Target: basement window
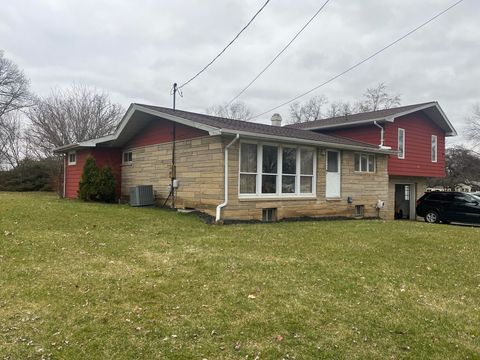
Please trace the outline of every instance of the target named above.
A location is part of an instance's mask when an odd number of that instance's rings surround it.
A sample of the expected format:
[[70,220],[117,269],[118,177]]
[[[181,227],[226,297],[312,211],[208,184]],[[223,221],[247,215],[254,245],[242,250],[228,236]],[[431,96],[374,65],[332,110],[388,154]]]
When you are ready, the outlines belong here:
[[364,215],[365,206],[363,205],[355,205],[355,216],[358,217],[363,217]]
[[266,209],[262,209],[262,221],[265,222],[273,222],[277,220],[277,208],[264,208]]
[[74,151],[72,151],[68,153],[68,165],[76,165],[76,152]]
[[132,163],[133,157],[132,151],[126,151],[124,152],[123,153],[123,159],[122,163],[124,164],[128,164]]

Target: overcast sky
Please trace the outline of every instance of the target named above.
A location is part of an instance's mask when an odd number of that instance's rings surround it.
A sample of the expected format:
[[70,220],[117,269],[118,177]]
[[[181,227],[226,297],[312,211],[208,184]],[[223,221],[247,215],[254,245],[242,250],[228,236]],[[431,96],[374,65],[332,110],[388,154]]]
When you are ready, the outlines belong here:
[[[127,107],[132,101],[171,107],[170,90],[173,82],[183,83],[214,57],[249,20],[266,0],[182,0],[178,1],[154,0],[135,1],[119,0],[16,0],[2,2],[0,14],[0,49],[21,67],[30,79],[33,91],[45,97],[53,87],[66,87],[73,83],[85,83],[109,92],[113,100]],[[402,105],[437,100],[455,127],[461,133],[471,106],[480,100],[480,0],[466,0],[459,5],[421,30],[360,67],[317,91],[311,95],[323,94],[333,101],[359,99],[366,88],[385,82],[392,92],[402,94]],[[241,97],[257,113],[267,110],[319,84],[377,50],[452,4],[455,0],[331,0],[329,4],[273,66]],[[178,109],[202,112],[209,106],[228,101],[242,89],[290,39],[325,0],[272,0],[251,25],[215,64],[183,90],[184,97],[178,100]],[[277,110],[284,118],[288,118],[288,106]],[[270,114],[257,121],[267,122]]]

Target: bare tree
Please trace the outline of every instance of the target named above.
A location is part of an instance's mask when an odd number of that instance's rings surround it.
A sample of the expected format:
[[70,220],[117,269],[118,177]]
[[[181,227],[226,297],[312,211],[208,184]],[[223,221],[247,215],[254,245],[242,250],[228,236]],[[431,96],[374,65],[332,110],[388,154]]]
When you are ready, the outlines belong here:
[[290,110],[290,119],[291,123],[297,123],[311,121],[321,119],[324,117],[323,110],[324,106],[328,103],[328,99],[323,95],[319,95],[311,98],[303,104],[296,102],[290,105],[289,112]]
[[394,95],[387,93],[387,87],[384,83],[380,83],[374,88],[367,88],[366,92],[363,95],[363,100],[358,105],[360,112],[374,111],[391,108],[400,105],[401,101],[401,96],[398,94]]
[[22,109],[32,104],[32,98],[29,89],[29,81],[15,63],[4,57],[3,51],[0,50],[0,123],[4,115],[10,112]]
[[480,146],[480,104],[475,104],[472,109],[472,114],[468,117],[467,118],[468,124],[467,126],[468,130],[468,134],[467,136],[469,140],[471,140],[474,146]]
[[85,85],[73,85],[69,90],[56,90],[47,98],[39,99],[38,103],[28,111],[28,117],[31,123],[28,132],[30,139],[38,155],[48,156],[53,148],[72,143],[100,137],[112,133],[116,127],[124,111],[120,105],[112,103],[107,93],[98,91]]
[[326,113],[326,117],[330,118],[331,117],[335,117],[348,115],[354,113],[355,111],[354,107],[348,102],[338,101],[339,102],[334,102],[330,103],[330,107],[328,108]]
[[225,118],[233,119],[238,120],[247,120],[254,114],[250,109],[243,101],[237,101],[230,104],[230,105],[226,103],[222,105],[218,105],[212,106],[206,109],[207,114]]
[[0,167],[5,168],[16,167],[24,154],[24,149],[23,134],[20,120],[18,112],[33,104],[33,97],[29,90],[29,81],[15,63],[4,57],[3,51],[0,51]]
[[0,127],[0,168],[15,168],[26,155],[26,143],[23,135],[23,131],[20,119],[20,114],[17,112],[9,112],[2,117],[2,123]]

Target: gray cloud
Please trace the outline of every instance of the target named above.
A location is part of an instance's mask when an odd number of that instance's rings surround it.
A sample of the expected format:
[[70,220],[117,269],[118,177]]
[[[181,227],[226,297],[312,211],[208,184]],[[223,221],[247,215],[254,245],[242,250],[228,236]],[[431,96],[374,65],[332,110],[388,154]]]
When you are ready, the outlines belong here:
[[[182,83],[199,70],[234,36],[262,4],[263,0],[237,0],[215,1],[186,0],[177,2],[148,0],[142,2],[77,0],[68,1],[56,0],[40,1],[17,0],[3,3],[0,15],[0,48],[22,68],[31,80],[33,89],[42,96],[48,94],[51,88],[67,86],[73,82],[87,83],[110,92],[114,100],[126,106],[135,101],[170,106],[171,100],[169,93],[173,82]],[[366,87],[385,81],[393,92],[402,93],[403,103],[438,100],[455,126],[461,131],[465,125],[464,119],[473,104],[480,101],[480,69],[477,64],[480,57],[480,24],[478,20],[480,2],[465,0],[462,4],[415,34],[361,67],[312,94],[324,94],[331,100],[353,100],[359,98]],[[387,0],[342,1],[331,0],[324,10],[290,48],[241,98],[256,112],[264,111],[317,85],[388,43],[451,4],[448,0],[403,1]],[[184,97],[178,101],[180,108],[202,112],[209,106],[228,101],[250,81],[319,7],[323,1],[304,0],[300,2],[273,0],[228,51],[206,72],[184,89]],[[279,110],[287,117],[288,107]]]

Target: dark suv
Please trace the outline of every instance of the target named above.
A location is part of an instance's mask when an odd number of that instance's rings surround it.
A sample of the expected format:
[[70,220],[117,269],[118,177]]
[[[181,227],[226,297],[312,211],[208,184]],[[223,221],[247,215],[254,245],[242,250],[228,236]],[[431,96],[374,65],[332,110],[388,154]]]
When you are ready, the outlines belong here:
[[416,203],[416,212],[418,216],[424,217],[425,221],[429,223],[437,223],[441,221],[444,223],[456,222],[471,223],[480,223],[480,197],[472,194],[457,192],[426,192]]

